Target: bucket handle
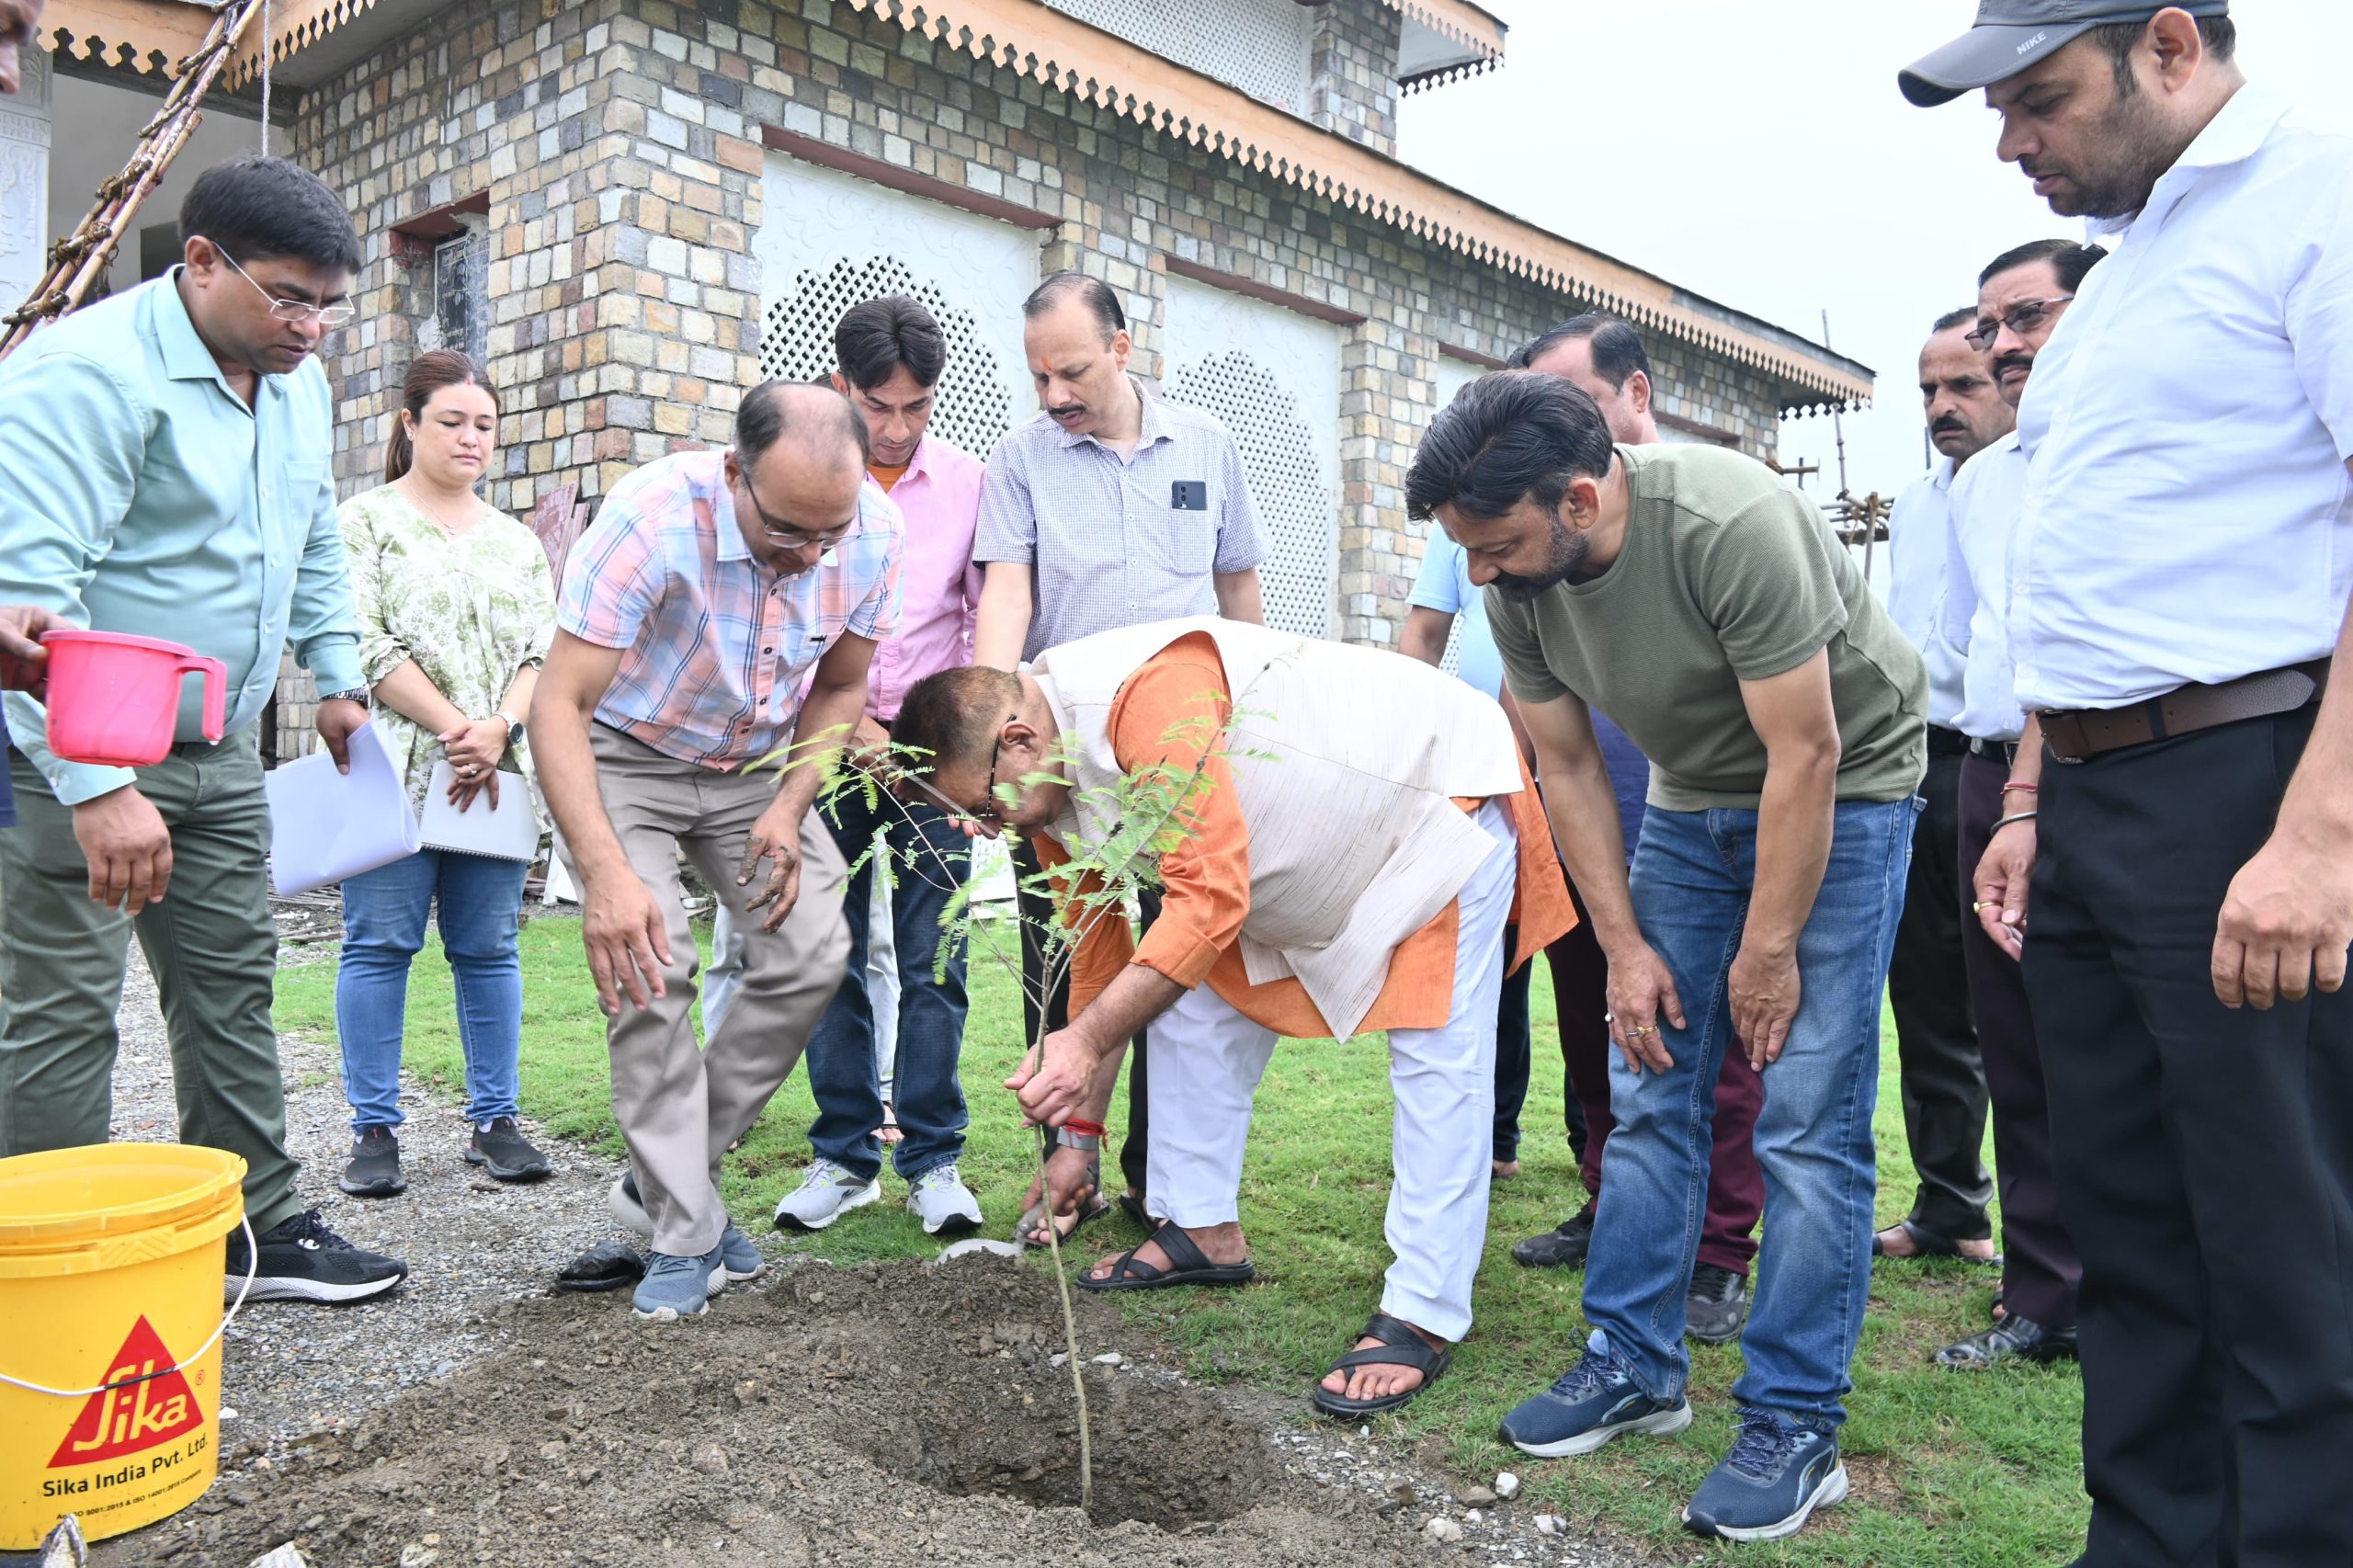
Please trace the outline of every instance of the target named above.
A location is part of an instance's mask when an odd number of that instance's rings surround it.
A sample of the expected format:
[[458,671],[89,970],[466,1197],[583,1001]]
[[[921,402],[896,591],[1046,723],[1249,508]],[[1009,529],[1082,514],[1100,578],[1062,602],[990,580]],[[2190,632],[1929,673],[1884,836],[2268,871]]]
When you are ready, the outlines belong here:
[[247,1242],[248,1269],[235,1301],[226,1311],[220,1324],[198,1350],[171,1367],[83,1390],[60,1390],[20,1380],[0,1371],[0,1382],[33,1392],[66,1398],[84,1398],[179,1372],[199,1360],[210,1352],[239,1313],[255,1280],[257,1268],[257,1248],[248,1218],[240,1215],[239,1225]]

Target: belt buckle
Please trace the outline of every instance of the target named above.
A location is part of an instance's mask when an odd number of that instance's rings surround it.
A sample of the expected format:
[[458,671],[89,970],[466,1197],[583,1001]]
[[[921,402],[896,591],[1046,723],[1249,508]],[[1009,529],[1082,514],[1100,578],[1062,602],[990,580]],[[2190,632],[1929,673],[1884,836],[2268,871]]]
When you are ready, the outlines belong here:
[[2068,766],[2080,766],[2088,759],[2086,756],[2070,756],[2061,749],[2061,744],[2051,733],[2054,722],[2066,726],[2076,743],[2088,742],[2081,719],[2072,714],[2051,710],[2042,710],[2036,715],[2042,724],[2045,753],[2053,760]]

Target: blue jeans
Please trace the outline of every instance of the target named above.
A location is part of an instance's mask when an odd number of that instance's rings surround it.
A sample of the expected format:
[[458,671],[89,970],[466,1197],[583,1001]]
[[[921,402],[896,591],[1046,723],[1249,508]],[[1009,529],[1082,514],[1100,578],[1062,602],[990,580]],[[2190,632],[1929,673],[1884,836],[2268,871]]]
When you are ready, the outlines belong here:
[[970,878],[970,841],[941,812],[925,804],[902,808],[886,800],[870,808],[859,791],[851,790],[826,811],[827,820],[846,860],[856,863],[881,831],[884,848],[859,864],[845,885],[844,913],[850,937],[847,974],[806,1048],[806,1072],[818,1113],[809,1133],[814,1153],[865,1178],[880,1173],[881,1146],[873,1135],[882,1113],[873,1014],[865,985],[872,880],[885,853],[894,880],[891,901],[900,992],[892,1106],[904,1137],[895,1148],[894,1167],[909,1183],[961,1156],[968,1114],[957,1073],[967,1010],[966,954],[949,951],[938,979],[941,917],[950,895]]
[[[1880,1015],[1919,801],[1838,803],[1824,879],[1798,944],[1801,1000],[1781,1056],[1763,1072],[1765,1096],[1753,1138],[1766,1184],[1765,1226],[1735,1400],[1826,1431],[1838,1426],[1869,1295]],[[1670,970],[1689,1028],[1657,1019],[1672,1063],[1665,1073],[1633,1073],[1613,1054],[1610,1105],[1618,1125],[1605,1147],[1603,1203],[1586,1276],[1585,1312],[1612,1361],[1654,1400],[1679,1398],[1687,1379],[1685,1304],[1706,1206],[1716,1077],[1733,1041],[1727,988],[1755,882],[1758,812],[1741,810],[1647,812],[1630,880],[1640,930]]]
[[468,1119],[477,1124],[517,1113],[519,1039],[522,1002],[517,941],[527,863],[428,848],[342,882],[345,930],[335,995],[344,1082],[355,1131],[400,1126],[399,1079],[409,968],[423,943],[428,915],[438,901],[437,926],[455,980],[457,1017],[464,1057]]

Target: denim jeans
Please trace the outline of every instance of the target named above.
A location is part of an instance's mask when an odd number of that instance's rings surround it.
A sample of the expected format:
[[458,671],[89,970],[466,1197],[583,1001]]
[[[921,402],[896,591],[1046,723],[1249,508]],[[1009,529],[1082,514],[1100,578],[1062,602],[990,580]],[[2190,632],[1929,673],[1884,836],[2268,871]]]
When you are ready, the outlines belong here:
[[856,863],[881,832],[884,847],[858,867],[845,886],[844,912],[851,940],[847,974],[808,1045],[805,1062],[818,1113],[809,1133],[814,1153],[863,1177],[879,1174],[882,1158],[875,1132],[883,1107],[874,1043],[875,1019],[865,982],[872,881],[886,854],[894,882],[891,900],[899,989],[892,1108],[903,1135],[892,1158],[898,1174],[910,1182],[961,1155],[968,1117],[958,1073],[967,1008],[966,954],[950,951],[937,980],[940,918],[952,893],[971,876],[970,841],[941,812],[925,804],[903,808],[886,800],[871,807],[853,790],[824,812],[846,860]]
[[[1797,944],[1801,997],[1781,1056],[1763,1071],[1764,1100],[1753,1140],[1765,1179],[1767,1223],[1756,1264],[1755,1303],[1743,1339],[1746,1370],[1733,1391],[1740,1405],[1770,1409],[1821,1430],[1837,1427],[1868,1299],[1874,1175],[1873,1125],[1881,996],[1904,897],[1917,798],[1893,802],[1839,802],[1823,884]],[[1648,811],[1631,877],[1639,927],[1671,971],[1689,1028],[1657,1019],[1672,1063],[1665,1073],[1635,1073],[1611,1061],[1611,1107],[1617,1123],[1604,1153],[1604,1187],[1585,1286],[1585,1311],[1614,1363],[1655,1400],[1675,1400],[1686,1385],[1685,1304],[1706,1203],[1716,1078],[1733,1040],[1728,988],[1756,876],[1758,812],[1745,810]]]
[[335,995],[345,1092],[353,1112],[353,1131],[400,1126],[399,1083],[408,974],[432,911],[455,979],[458,1024],[465,1060],[466,1115],[475,1124],[517,1113],[519,1039],[522,1004],[517,940],[527,863],[428,848],[342,882],[345,930]]

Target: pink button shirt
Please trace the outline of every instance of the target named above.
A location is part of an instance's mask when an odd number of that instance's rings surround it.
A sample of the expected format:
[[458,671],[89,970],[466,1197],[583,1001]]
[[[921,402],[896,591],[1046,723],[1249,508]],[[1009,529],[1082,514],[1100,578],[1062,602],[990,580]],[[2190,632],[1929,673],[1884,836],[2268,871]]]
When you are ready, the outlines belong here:
[[940,670],[969,665],[983,574],[972,559],[984,464],[936,436],[926,435],[891,495],[905,524],[900,574],[901,602],[897,633],[879,642],[871,663],[867,713],[881,722],[894,720],[908,690],[919,680]]

